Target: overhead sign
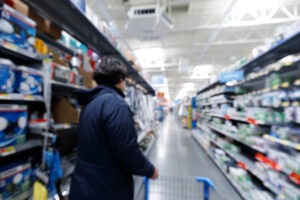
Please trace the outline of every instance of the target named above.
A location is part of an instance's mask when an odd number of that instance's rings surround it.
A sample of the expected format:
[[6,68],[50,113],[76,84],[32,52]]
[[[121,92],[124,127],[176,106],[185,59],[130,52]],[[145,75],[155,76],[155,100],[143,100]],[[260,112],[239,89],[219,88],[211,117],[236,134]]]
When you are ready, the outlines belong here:
[[244,72],[241,70],[237,71],[231,72],[224,72],[220,74],[219,75],[219,80],[221,83],[225,83],[229,81],[233,81],[234,80],[239,81],[244,79]]
[[165,82],[165,77],[160,75],[156,75],[152,76],[152,83],[153,85],[164,84]]

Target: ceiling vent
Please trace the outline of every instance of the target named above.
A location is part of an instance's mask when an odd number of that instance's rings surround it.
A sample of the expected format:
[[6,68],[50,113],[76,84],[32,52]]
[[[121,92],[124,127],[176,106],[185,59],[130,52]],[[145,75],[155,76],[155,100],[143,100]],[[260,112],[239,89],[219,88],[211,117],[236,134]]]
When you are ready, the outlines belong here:
[[173,23],[170,17],[165,11],[165,9],[156,5],[148,5],[146,6],[137,6],[131,7],[127,13],[127,21],[125,25],[125,29],[130,36],[137,38],[141,40],[147,40],[160,39],[171,31],[173,27]]

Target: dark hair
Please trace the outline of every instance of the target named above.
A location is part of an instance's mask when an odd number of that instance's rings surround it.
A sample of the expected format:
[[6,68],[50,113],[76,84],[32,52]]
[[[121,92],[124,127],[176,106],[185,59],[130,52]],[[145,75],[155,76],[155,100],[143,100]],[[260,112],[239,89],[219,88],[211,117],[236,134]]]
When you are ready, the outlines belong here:
[[100,62],[96,65],[96,69],[93,76],[94,79],[98,85],[106,85],[113,86],[117,84],[123,79],[127,78],[127,68],[123,63],[122,61],[115,57],[103,57]]

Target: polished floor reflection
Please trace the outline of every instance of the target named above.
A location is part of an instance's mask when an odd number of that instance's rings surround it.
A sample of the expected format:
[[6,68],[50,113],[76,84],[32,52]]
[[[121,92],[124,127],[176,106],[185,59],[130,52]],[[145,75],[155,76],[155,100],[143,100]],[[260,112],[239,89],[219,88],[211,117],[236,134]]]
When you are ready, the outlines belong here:
[[[204,151],[194,140],[191,135],[191,131],[181,128],[176,117],[172,115],[168,115],[162,125],[159,137],[149,156],[150,160],[159,168],[160,174],[163,178],[168,177],[190,177],[200,176],[209,177],[214,183],[217,189],[217,190],[211,192],[211,200],[240,200],[240,197]],[[150,200],[179,200],[183,199],[185,200],[202,199],[202,196],[197,199],[198,193],[202,194],[202,185],[199,186],[200,192],[195,190],[195,184],[191,182],[187,182],[183,184],[179,183],[181,178],[179,178],[178,183],[163,183],[163,179],[152,184],[152,189],[150,186]],[[143,200],[142,192],[138,195],[137,200]],[[175,195],[170,194],[175,191]],[[190,194],[188,193],[193,193],[196,195]],[[188,187],[190,185],[193,187]]]

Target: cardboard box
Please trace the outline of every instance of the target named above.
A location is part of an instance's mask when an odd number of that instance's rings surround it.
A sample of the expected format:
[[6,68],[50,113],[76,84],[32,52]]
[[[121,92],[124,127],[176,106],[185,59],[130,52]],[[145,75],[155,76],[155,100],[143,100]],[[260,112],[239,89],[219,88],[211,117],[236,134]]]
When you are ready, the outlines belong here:
[[50,22],[49,20],[45,19],[36,13],[31,9],[29,11],[29,18],[30,18],[36,22],[37,26],[37,30],[38,30],[43,33],[44,33],[49,36],[55,39],[60,39],[61,37],[61,33],[62,29],[58,26],[55,24]]
[[48,48],[48,53],[51,54],[52,54],[53,58],[53,62],[63,66],[68,66],[68,62],[67,61],[63,56],[58,55],[56,51],[54,49]]
[[19,0],[4,0],[3,2],[16,10],[21,13],[25,16],[28,16],[29,14],[29,8],[26,4]]
[[84,86],[88,88],[92,88],[93,86],[93,73],[91,72],[87,72],[82,68],[78,68],[78,70],[79,74],[83,77],[84,85]]
[[52,112],[55,123],[78,123],[79,117],[79,112],[70,104],[66,98],[61,97],[53,100],[52,108]]

